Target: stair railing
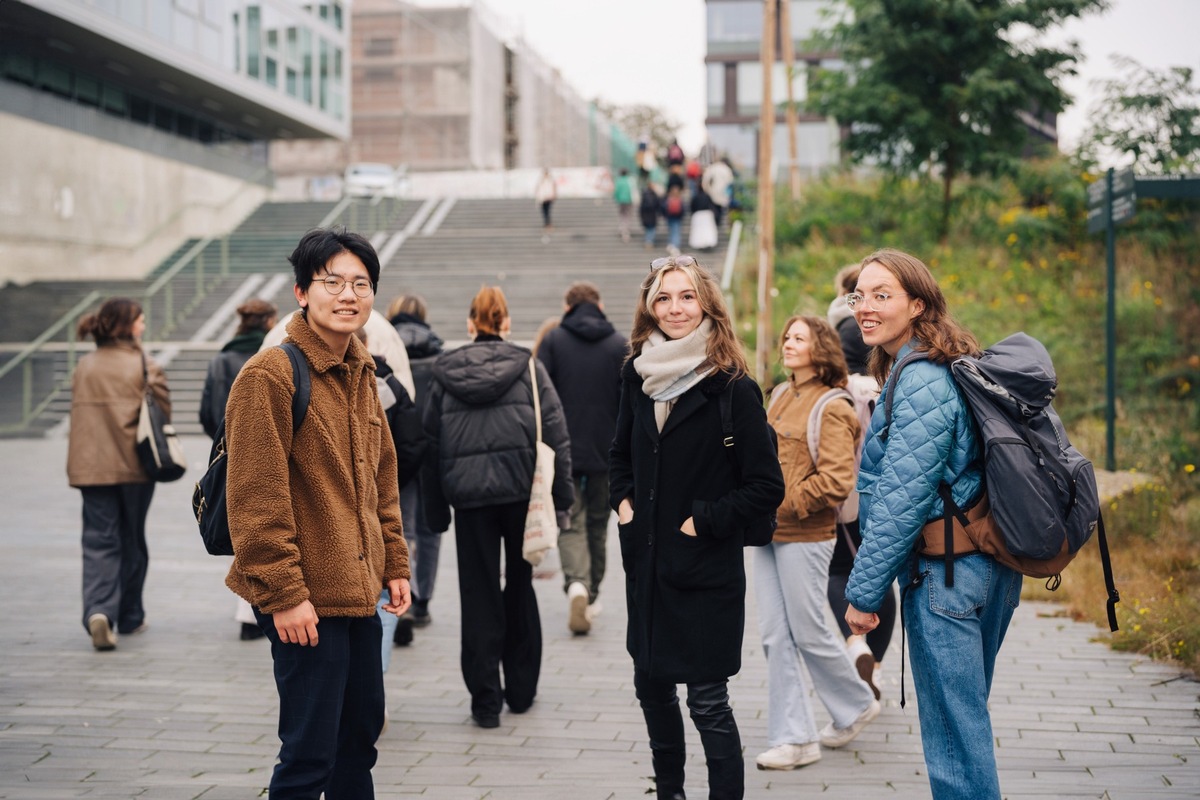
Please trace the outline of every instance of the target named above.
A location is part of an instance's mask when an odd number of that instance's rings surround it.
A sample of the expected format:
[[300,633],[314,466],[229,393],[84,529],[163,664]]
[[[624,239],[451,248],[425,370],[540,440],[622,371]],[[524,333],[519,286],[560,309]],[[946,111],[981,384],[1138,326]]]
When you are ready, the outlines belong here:
[[[18,421],[0,424],[0,433],[11,433],[25,430],[33,420],[42,413],[59,391],[70,385],[77,358],[78,343],[76,333],[78,318],[90,309],[104,295],[94,289],[8,362],[0,367],[0,380],[20,367],[20,409]],[[42,351],[48,342],[66,329],[67,370],[64,378],[55,382],[45,397],[35,405],[34,400],[34,389],[33,356]]]
[[[69,387],[72,381],[78,345],[75,336],[78,318],[108,294],[95,289],[10,360],[0,368],[0,379],[19,368],[21,372],[20,385],[21,397],[19,419],[15,422],[0,423],[0,433],[16,433],[27,429],[31,422],[47,408],[59,392]],[[229,231],[222,235],[205,237],[191,247],[143,291],[141,298],[147,326],[144,340],[166,340],[183,317],[195,308],[221,279],[229,275]],[[63,328],[67,329],[67,367],[64,377],[53,382],[51,388],[40,401],[35,402],[33,366],[34,360]],[[256,186],[270,170],[263,168],[250,177],[219,207],[228,208],[240,199],[243,193]],[[176,301],[176,288],[180,280],[193,281],[190,300],[181,306]],[[210,272],[204,252],[213,241],[219,242],[216,258],[217,262]],[[178,211],[164,226],[181,215],[187,208]]]

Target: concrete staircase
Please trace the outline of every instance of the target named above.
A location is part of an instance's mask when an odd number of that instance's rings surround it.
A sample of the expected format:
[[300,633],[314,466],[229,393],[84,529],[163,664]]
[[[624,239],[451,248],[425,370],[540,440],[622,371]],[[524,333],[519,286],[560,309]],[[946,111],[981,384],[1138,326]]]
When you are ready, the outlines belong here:
[[[448,342],[464,342],[469,302],[482,284],[501,285],[509,301],[513,340],[530,344],[543,321],[562,314],[562,296],[572,281],[589,280],[599,286],[609,318],[621,333],[630,331],[639,286],[652,259],[665,254],[666,226],[660,224],[658,248],[644,250],[637,221],[629,244],[618,237],[616,208],[608,200],[562,199],[554,203],[553,230],[544,235],[539,210],[529,198],[514,199],[407,200],[393,204],[383,213],[368,213],[365,204],[341,219],[359,219],[358,231],[374,241],[379,252],[391,256],[384,262],[375,308],[383,314],[392,299],[403,292],[421,294],[430,308],[429,324]],[[206,275],[213,275],[213,290],[169,332],[169,341],[147,343],[150,351],[167,365],[175,425],[182,434],[199,434],[198,407],[208,362],[232,334],[239,298],[258,296],[278,304],[282,315],[295,308],[290,267],[286,259],[303,233],[323,221],[334,203],[265,203],[228,238],[228,277],[216,278],[222,244],[211,242],[203,253]],[[149,283],[196,243],[186,242],[145,280],[121,282],[37,283],[0,290],[0,343],[11,343],[0,355],[0,367],[14,356],[18,343],[32,340],[90,290],[139,297]],[[32,361],[33,395],[39,399],[68,374],[68,357],[61,347],[40,352]],[[16,435],[41,436],[61,431],[70,406],[69,390],[59,392],[30,428]],[[19,368],[0,379],[0,423],[17,419],[23,390]],[[727,244],[724,234],[715,252],[695,254],[704,265],[719,273]],[[188,281],[181,275],[175,281],[175,303],[184,308],[189,300]],[[362,227],[368,219],[381,221],[380,231]]]

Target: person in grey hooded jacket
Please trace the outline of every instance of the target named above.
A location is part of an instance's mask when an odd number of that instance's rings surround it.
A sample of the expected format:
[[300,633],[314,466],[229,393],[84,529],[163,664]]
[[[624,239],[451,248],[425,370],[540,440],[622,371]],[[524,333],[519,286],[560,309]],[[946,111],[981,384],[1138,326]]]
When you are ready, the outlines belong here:
[[[444,532],[450,525],[450,507],[454,507],[461,610],[461,670],[471,697],[472,718],[482,728],[498,728],[500,711],[505,702],[513,713],[524,713],[534,702],[540,670],[542,635],[530,564],[522,557],[525,520],[534,473],[536,430],[530,372],[531,351],[503,340],[511,325],[505,298],[499,287],[483,287],[471,303],[467,329],[474,342],[437,357],[423,422],[430,443],[420,481],[426,521],[433,531]],[[544,367],[535,359],[543,439],[556,453],[552,492],[560,528],[567,526],[573,498],[570,444],[561,403]],[[500,542],[504,542],[504,588],[500,589]]]

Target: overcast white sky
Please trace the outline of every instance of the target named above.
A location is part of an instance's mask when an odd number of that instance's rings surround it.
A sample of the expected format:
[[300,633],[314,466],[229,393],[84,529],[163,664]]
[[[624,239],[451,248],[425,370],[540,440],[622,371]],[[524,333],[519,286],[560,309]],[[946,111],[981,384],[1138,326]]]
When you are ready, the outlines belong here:
[[[679,139],[689,152],[697,150],[704,140],[705,92],[705,3],[697,0],[481,0],[503,22],[520,35],[551,65],[559,68],[569,83],[585,98],[600,97],[621,105],[644,103],[658,106],[684,126]],[[1117,76],[1108,58],[1113,54],[1127,55],[1150,67],[1191,66],[1200,76],[1200,0],[1113,0],[1110,11],[1078,20],[1052,36],[1079,40],[1086,58],[1077,77],[1064,85],[1077,103],[1058,119],[1062,147],[1073,148],[1087,124],[1093,80]],[[426,5],[454,4],[454,0],[419,0]]]

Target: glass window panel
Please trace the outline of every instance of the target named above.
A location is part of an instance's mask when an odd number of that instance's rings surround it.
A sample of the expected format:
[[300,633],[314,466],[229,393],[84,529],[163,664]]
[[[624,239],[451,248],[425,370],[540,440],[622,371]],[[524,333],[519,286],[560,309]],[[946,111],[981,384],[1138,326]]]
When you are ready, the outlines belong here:
[[79,74],[75,75],[75,96],[77,101],[84,105],[93,106],[99,105],[101,96],[99,81],[91,77]]
[[757,62],[739,62],[736,66],[736,105],[738,115],[753,115],[758,114],[762,95],[762,81],[761,64]]
[[712,116],[719,116],[724,113],[725,103],[725,75],[726,67],[724,63],[711,63],[706,65],[707,81],[707,115]]
[[762,30],[762,7],[760,3],[744,2],[708,2],[707,7],[708,42],[757,42],[761,40]]
[[792,0],[790,10],[790,20],[793,39],[797,44],[801,44],[811,37],[817,30],[828,28],[831,22],[824,17],[823,10],[830,6],[829,0]]
[[267,84],[273,87],[277,87],[277,63],[275,59],[267,56],[264,60],[265,70],[265,79]]
[[260,63],[261,39],[262,35],[260,9],[255,6],[251,6],[246,9],[247,17],[246,50],[247,67],[246,72],[249,77],[260,78]]
[[68,97],[72,95],[72,77],[69,71],[55,62],[43,60],[38,62],[38,83],[45,90]]

